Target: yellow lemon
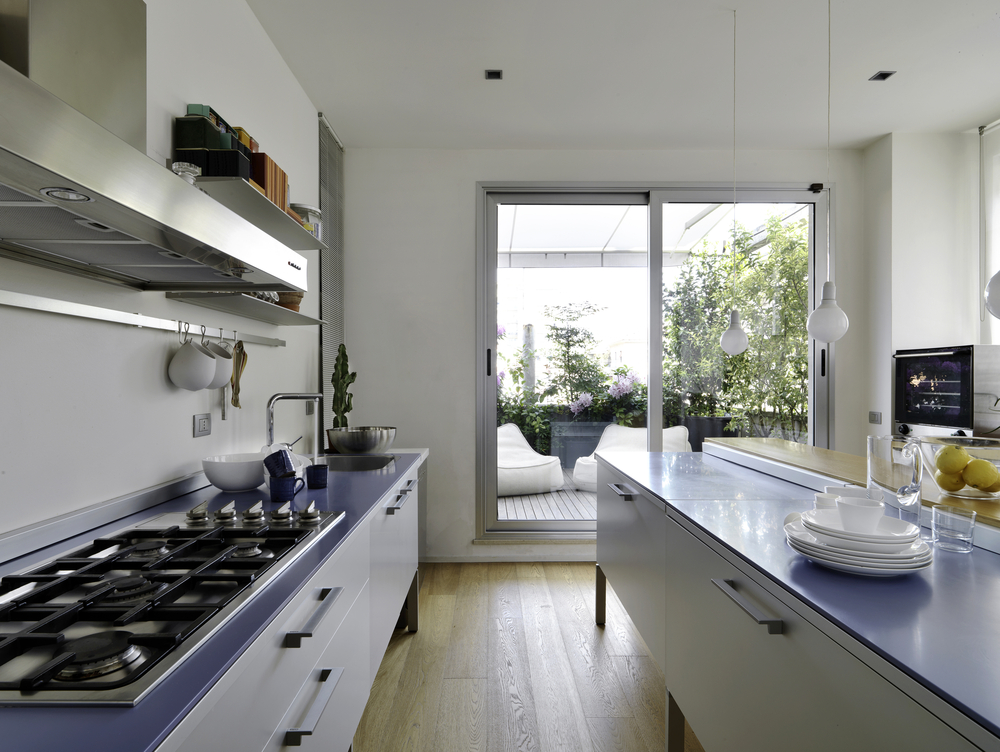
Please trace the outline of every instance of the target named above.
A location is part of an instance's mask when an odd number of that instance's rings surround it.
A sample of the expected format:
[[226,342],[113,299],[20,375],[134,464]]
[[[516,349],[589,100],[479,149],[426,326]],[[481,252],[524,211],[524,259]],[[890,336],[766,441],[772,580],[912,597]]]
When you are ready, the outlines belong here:
[[997,482],[990,486],[986,488],[980,489],[984,492],[991,493],[995,493],[1000,492],[1000,476],[998,476]]
[[948,492],[952,492],[960,490],[966,485],[961,473],[957,474],[949,474],[938,471],[935,474],[935,481],[942,491]]
[[1000,479],[1000,472],[992,462],[984,459],[972,459],[963,470],[961,475],[963,479],[969,486],[979,489],[984,489],[990,487]]
[[955,445],[946,445],[935,455],[935,463],[936,469],[943,473],[950,474],[960,474],[969,462],[971,458],[967,451],[963,447]]

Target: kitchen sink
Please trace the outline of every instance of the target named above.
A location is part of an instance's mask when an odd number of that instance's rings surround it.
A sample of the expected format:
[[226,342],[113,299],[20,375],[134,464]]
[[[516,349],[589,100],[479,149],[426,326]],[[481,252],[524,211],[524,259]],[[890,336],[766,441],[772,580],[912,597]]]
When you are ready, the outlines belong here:
[[394,455],[328,455],[319,456],[315,461],[316,464],[326,464],[332,472],[352,472],[381,470],[391,465],[395,459]]

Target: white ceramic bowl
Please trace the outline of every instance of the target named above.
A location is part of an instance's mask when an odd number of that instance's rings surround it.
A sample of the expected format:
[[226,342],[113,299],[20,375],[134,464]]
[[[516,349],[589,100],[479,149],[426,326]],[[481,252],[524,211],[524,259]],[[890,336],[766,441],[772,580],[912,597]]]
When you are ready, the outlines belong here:
[[264,455],[260,453],[244,453],[207,457],[202,460],[203,469],[210,483],[220,489],[229,492],[249,491],[255,489],[264,483]]
[[881,501],[877,501],[864,498],[842,496],[837,498],[837,506],[844,529],[851,532],[872,534],[875,530],[884,513],[884,505]]

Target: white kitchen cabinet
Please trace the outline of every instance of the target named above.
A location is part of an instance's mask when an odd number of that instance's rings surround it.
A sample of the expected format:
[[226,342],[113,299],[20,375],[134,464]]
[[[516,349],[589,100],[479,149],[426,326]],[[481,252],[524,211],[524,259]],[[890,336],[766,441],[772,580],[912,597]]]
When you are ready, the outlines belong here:
[[[664,633],[666,546],[666,516],[664,503],[642,493],[641,487],[599,462],[597,480],[597,565],[609,581],[661,668],[665,668],[665,637]],[[599,588],[598,597],[603,596],[603,589]]]
[[[387,497],[382,499],[370,515],[371,547],[370,601],[371,621],[370,666],[372,678],[376,674],[404,603],[409,598],[416,598],[416,578],[418,562],[418,468],[415,467]],[[409,610],[411,631],[416,628],[416,604],[411,602]]]
[[371,683],[368,661],[369,632],[367,618],[369,603],[369,589],[366,585],[325,651],[311,671],[307,680],[299,690],[283,720],[264,748],[265,752],[297,749],[327,752],[346,752],[350,749],[355,731],[362,716],[368,699]]
[[731,560],[673,519],[668,520],[666,542],[666,673],[669,692],[707,751],[751,752],[900,749],[961,751],[979,749],[814,625],[821,617],[785,590],[781,599],[765,585],[768,578],[733,555]]
[[[369,578],[370,552],[368,527],[363,524],[339,547],[217,683],[160,745],[156,752],[198,752],[211,749],[260,750],[280,729],[294,701],[310,683],[313,669],[331,641],[339,644],[350,634],[349,650],[359,650],[357,632],[367,633],[369,615],[367,597],[360,598]],[[373,679],[366,659],[361,666],[354,666],[347,683],[360,698],[362,711]],[[348,703],[344,708],[328,711],[342,716],[344,724],[350,722],[353,705]],[[364,657],[368,655],[367,642],[364,638]],[[346,621],[351,625],[346,631],[340,628]],[[345,738],[349,741],[353,734],[352,726]],[[360,711],[353,720],[355,727],[360,718]]]

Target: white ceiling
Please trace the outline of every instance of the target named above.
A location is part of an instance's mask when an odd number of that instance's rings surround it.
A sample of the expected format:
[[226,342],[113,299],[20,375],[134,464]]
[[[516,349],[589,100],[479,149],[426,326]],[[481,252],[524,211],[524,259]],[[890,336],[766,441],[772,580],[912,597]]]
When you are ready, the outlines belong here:
[[[293,0],[247,0],[318,110],[325,114],[347,147],[452,148],[731,149],[733,136],[733,7],[737,8],[737,148],[825,148],[827,118],[827,0],[738,0],[728,5],[692,0]],[[888,132],[944,132],[969,130],[1000,118],[1000,2],[989,0],[832,0],[832,143],[835,148],[861,147]],[[885,69],[899,72],[885,83],[868,82],[870,75]],[[503,70],[503,81],[485,81],[486,68]]]

